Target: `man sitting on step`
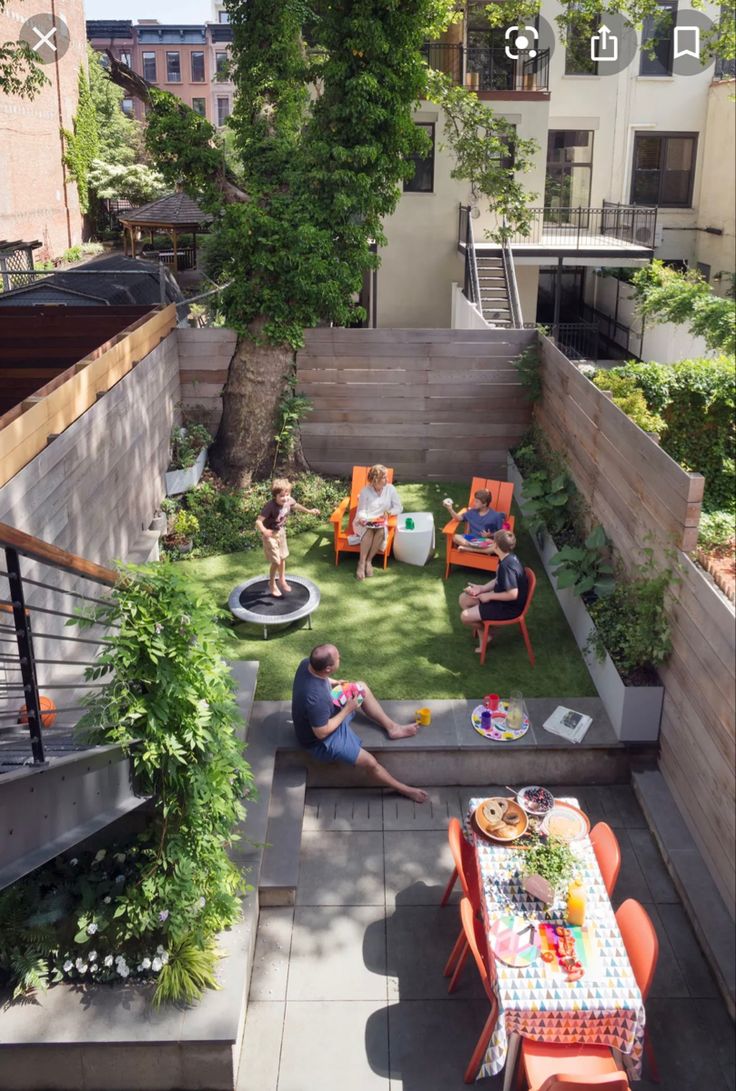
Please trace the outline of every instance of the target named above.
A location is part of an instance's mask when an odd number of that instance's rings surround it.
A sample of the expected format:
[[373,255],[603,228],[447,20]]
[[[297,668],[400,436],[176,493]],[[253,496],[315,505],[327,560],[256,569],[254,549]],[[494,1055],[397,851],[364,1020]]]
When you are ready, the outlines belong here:
[[295,674],[292,696],[292,717],[298,742],[314,758],[320,761],[344,761],[366,771],[379,784],[393,789],[418,803],[426,802],[427,792],[398,781],[369,753],[363,749],[359,738],[349,725],[358,710],[384,729],[391,740],[416,735],[417,723],[401,725],[389,718],[365,682],[352,683],[332,678],[340,664],[340,653],[334,645],[324,644],[315,647],[308,658],[303,659]]

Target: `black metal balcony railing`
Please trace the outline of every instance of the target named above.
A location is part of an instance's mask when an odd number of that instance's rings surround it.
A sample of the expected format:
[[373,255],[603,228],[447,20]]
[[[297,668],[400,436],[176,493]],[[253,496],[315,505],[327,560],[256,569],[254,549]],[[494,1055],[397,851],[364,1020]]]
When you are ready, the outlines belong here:
[[509,91],[546,91],[549,86],[549,50],[541,50],[533,59],[521,52],[516,59],[509,58],[503,49],[484,47],[466,47],[460,44],[438,43],[426,43],[422,50],[429,66],[448,75],[455,83],[480,92]]
[[531,221],[528,231],[512,233],[509,240],[512,245],[520,244],[557,247],[562,246],[581,248],[597,246],[607,248],[613,247],[625,249],[633,245],[654,249],[657,209],[608,204],[604,202],[603,208],[549,206],[530,209]]

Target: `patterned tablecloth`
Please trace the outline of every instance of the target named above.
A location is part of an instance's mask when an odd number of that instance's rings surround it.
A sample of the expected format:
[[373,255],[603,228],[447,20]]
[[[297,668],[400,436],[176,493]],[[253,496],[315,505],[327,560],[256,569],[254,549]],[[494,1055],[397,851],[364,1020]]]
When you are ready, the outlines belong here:
[[[628,1056],[626,1066],[631,1080],[640,1079],[645,1019],[644,1007],[590,841],[587,837],[572,846],[578,862],[577,871],[586,893],[585,942],[578,956],[586,969],[582,979],[568,984],[560,965],[536,957],[521,967],[512,967],[496,958],[499,1019],[477,1079],[501,1072],[506,1060],[509,1034],[515,1033],[538,1040],[607,1045]],[[481,799],[472,800],[464,828],[476,847],[482,890],[482,908],[487,932],[504,914],[513,914],[532,922],[566,923],[564,901],[555,902],[547,915],[541,902],[526,893],[521,886],[522,850],[491,842],[480,835],[468,819]]]

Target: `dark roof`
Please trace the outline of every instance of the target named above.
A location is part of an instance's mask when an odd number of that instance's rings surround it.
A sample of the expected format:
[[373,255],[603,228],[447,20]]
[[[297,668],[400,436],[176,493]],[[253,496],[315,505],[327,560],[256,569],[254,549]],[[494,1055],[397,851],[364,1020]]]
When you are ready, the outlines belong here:
[[[34,284],[0,294],[0,307],[23,304],[59,303],[74,306],[88,305],[112,306],[129,304],[154,305],[161,303],[158,263],[148,262],[113,254],[76,267],[74,271],[59,272],[40,279]],[[165,267],[166,302],[181,302],[183,296],[173,275]],[[128,275],[116,277],[110,274],[117,271],[136,272],[139,276]],[[84,275],[79,274],[84,269]]]
[[119,219],[124,222],[135,224],[150,224],[192,227],[207,223],[211,220],[210,216],[204,213],[192,199],[182,192],[177,192],[163,197],[138,208],[119,214]]
[[107,39],[133,39],[132,20],[87,20],[86,25],[86,33],[88,39],[96,39],[100,38]]

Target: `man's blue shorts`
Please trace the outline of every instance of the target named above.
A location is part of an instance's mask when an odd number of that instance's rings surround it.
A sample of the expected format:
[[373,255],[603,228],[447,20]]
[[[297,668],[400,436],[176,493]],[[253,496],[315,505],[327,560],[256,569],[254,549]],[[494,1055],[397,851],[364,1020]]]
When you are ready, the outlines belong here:
[[355,765],[362,744],[358,736],[352,730],[350,725],[355,713],[351,713],[343,721],[337,730],[313,747],[309,748],[308,753],[317,760],[323,762],[340,761]]

